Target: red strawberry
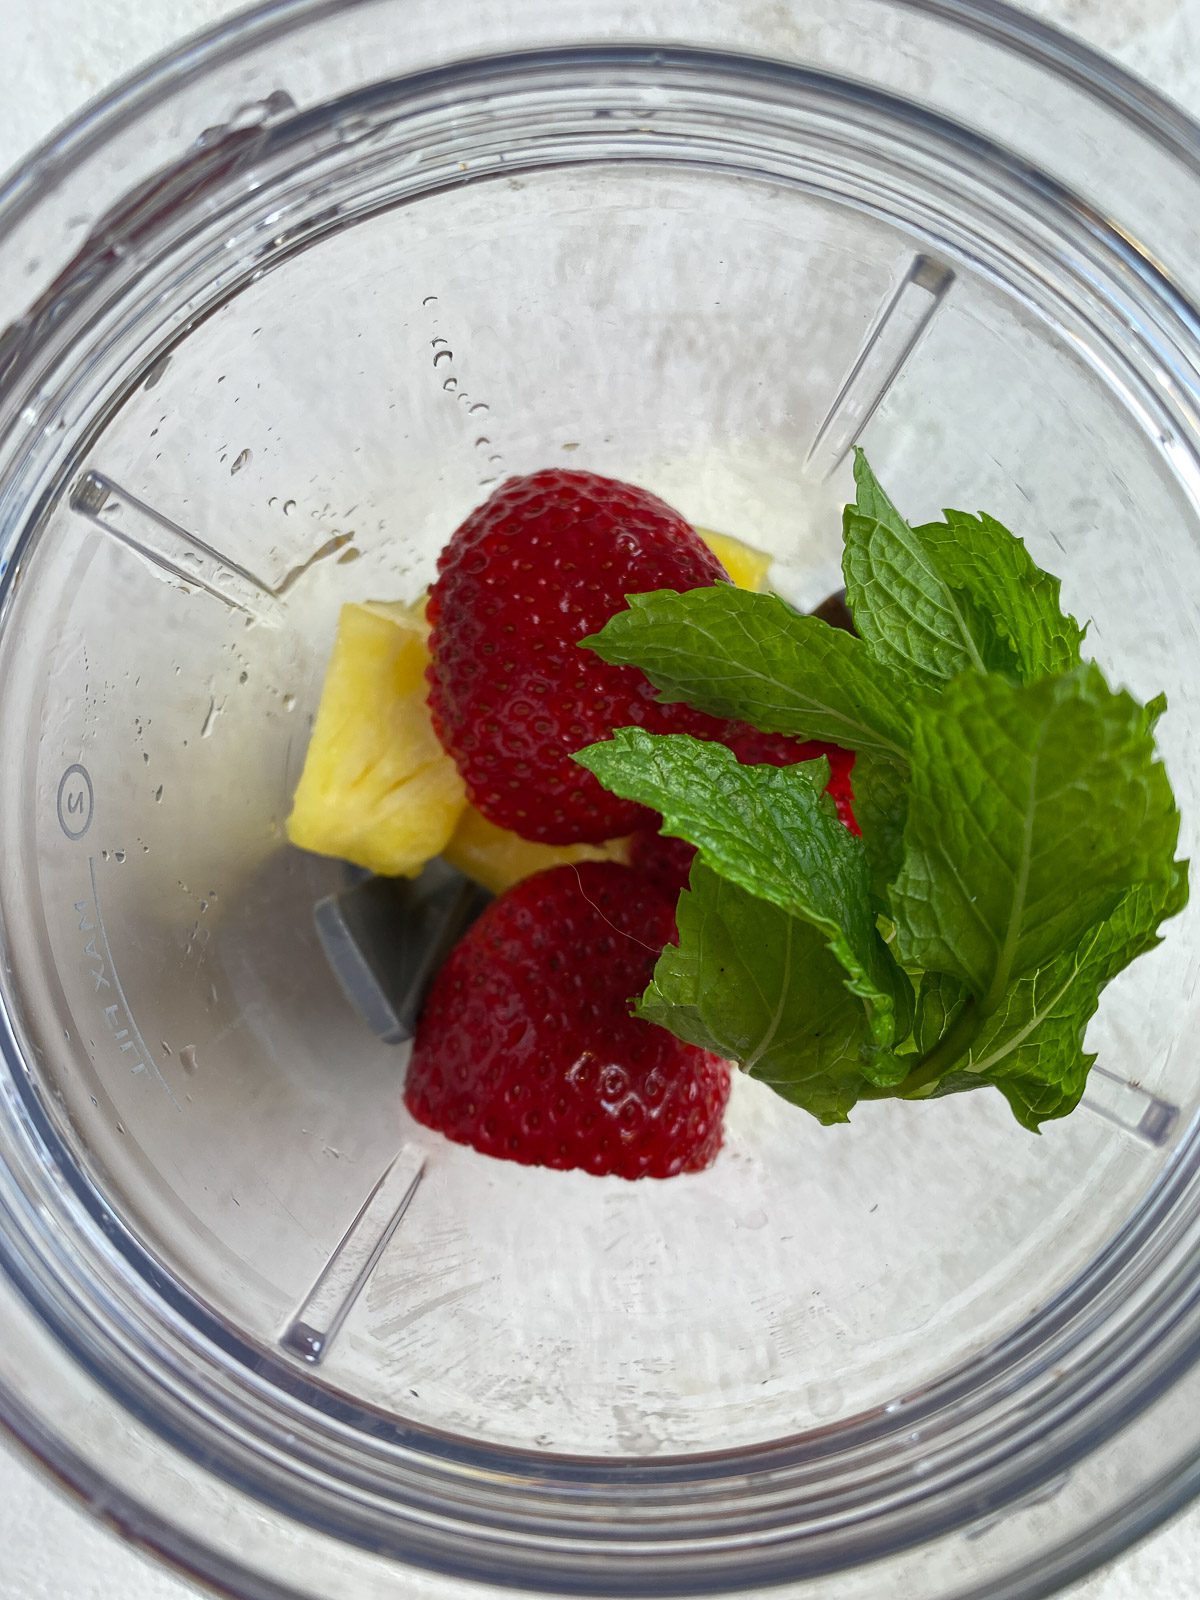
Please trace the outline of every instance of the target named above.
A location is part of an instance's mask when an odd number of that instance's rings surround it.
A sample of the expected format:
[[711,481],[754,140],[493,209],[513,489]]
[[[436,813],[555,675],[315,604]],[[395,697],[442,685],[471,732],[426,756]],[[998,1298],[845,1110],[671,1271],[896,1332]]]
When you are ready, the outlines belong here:
[[696,847],[688,841],[661,833],[652,827],[637,831],[632,837],[629,849],[629,867],[645,879],[661,885],[675,898],[688,883],[692,863],[696,854]]
[[481,1152],[522,1163],[637,1178],[701,1170],[713,1161],[722,1141],[722,1115],[729,1091],[729,1069],[722,1060],[630,1015],[630,1001],[645,988],[660,950],[675,937],[674,896],[622,865],[595,862],[554,868],[524,880],[491,904],[451,953],[434,982],[419,1023],[405,1089],[406,1106],[419,1121]]
[[855,762],[855,752],[830,744],[813,742],[809,748],[811,757],[820,754],[826,755],[830,764],[830,778],[825,791],[834,802],[839,818],[853,834],[861,836],[861,831],[853,810],[852,774]]
[[577,644],[624,607],[627,594],[663,588],[686,590],[728,580],[722,565],[686,522],[661,500],[644,490],[588,473],[548,470],[508,481],[466,519],[442,551],[428,609],[431,624],[430,706],[439,736],[460,769],[472,802],[493,822],[531,839],[557,844],[600,841],[653,823],[649,811],[604,792],[594,777],[571,760],[572,753],[625,725],[719,740],[755,761],[783,765],[826,749],[714,717],[679,704],[660,705],[647,678],[636,668],[610,666]]

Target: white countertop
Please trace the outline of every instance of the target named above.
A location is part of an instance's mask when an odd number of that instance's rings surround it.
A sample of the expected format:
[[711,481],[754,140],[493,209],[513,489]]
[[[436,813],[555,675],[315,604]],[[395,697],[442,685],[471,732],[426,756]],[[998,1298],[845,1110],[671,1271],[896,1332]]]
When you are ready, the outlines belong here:
[[[107,85],[175,42],[241,8],[224,0],[0,0],[0,106],[0,172]],[[126,1547],[33,1473],[24,1460],[0,1445],[0,1600],[187,1600],[196,1590]],[[1110,53],[1200,116],[1200,0],[1028,0],[1027,8]],[[1200,1593],[1200,1508],[1196,1508],[1129,1554],[1068,1592],[1063,1600],[1195,1600]]]

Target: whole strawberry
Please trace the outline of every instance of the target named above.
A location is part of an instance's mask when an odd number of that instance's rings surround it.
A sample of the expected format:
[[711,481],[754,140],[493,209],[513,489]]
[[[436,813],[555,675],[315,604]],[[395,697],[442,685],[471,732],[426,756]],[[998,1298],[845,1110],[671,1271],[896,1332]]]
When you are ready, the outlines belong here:
[[654,823],[650,812],[603,791],[594,777],[571,760],[572,753],[626,725],[726,742],[748,761],[787,764],[827,749],[712,717],[681,704],[659,705],[653,687],[639,669],[609,665],[578,644],[626,605],[626,595],[663,588],[681,591],[729,580],[721,564],[690,526],[665,503],[643,489],[588,473],[548,470],[508,481],[466,519],[442,551],[427,611],[431,625],[430,705],[438,735],[460,770],[473,803],[488,819],[527,838],[555,844],[598,842]]
[[721,1059],[631,1015],[631,1000],[645,988],[662,947],[675,938],[674,895],[617,863],[592,863],[558,867],[524,880],[491,904],[451,953],[435,981],[418,1025],[405,1091],[406,1106],[419,1121],[484,1153],[525,1164],[577,1169],[634,1179],[701,1170],[712,1162],[721,1144],[723,1113],[729,1091],[729,1069]]

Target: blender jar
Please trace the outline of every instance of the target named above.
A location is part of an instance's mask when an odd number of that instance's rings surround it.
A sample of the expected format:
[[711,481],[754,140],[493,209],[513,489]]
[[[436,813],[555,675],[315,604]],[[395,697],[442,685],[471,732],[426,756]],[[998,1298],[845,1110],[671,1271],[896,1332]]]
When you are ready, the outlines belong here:
[[1099,660],[1137,693],[1169,692],[1162,741],[1190,841],[1200,812],[1197,130],[1112,67],[1001,6],[952,0],[828,0],[768,7],[589,0],[501,9],[432,0],[269,5],[159,64],[40,151],[0,199],[0,915],[3,937],[0,1115],[0,1414],[46,1463],[129,1535],[238,1596],[452,1596],[469,1583],[564,1593],[918,1596],[1040,1595],[1151,1527],[1197,1487],[1197,911],[1107,992],[1089,1039],[1098,1056],[1084,1109],[1031,1139],[993,1094],[861,1106],[849,1128],[824,1130],[750,1082],[736,1084],[724,1153],[706,1174],[635,1184],[493,1162],[415,1125],[401,1103],[405,1051],[380,1043],[353,1013],[319,949],[312,908],[343,882],[338,865],[291,849],[282,836],[341,602],[416,597],[457,521],[504,476],[562,463],[642,482],[696,520],[769,549],[781,592],[807,606],[835,587],[850,446],[859,440],[906,512],[985,505],[1056,572]]

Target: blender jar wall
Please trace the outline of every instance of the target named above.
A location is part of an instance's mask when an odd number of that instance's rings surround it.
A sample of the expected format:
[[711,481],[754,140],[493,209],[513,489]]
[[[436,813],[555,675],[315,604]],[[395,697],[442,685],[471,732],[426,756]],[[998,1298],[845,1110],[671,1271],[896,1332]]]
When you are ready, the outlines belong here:
[[[845,374],[908,279],[915,246],[898,227],[777,182],[660,171],[651,162],[519,176],[435,195],[346,226],[249,283],[163,353],[92,440],[68,496],[47,516],[14,606],[11,647],[31,664],[37,688],[9,745],[29,752],[20,787],[44,803],[11,812],[33,835],[12,852],[30,874],[20,921],[45,928],[27,982],[53,971],[64,999],[35,1007],[43,1084],[64,1108],[78,1152],[154,1261],[242,1338],[272,1350],[398,1150],[428,1158],[420,1201],[322,1365],[322,1380],[411,1421],[518,1446],[621,1453],[744,1446],[876,1407],[957,1365],[1050,1298],[1135,1204],[1156,1168],[1153,1149],[1081,1117],[1047,1131],[1052,1163],[995,1099],[865,1108],[835,1141],[753,1084],[739,1084],[722,1169],[661,1191],[483,1163],[416,1128],[398,1102],[404,1054],[379,1046],[344,1003],[312,931],[312,905],[341,881],[337,867],[291,851],[282,836],[340,600],[417,595],[450,528],[498,476],[560,458],[648,483],[699,521],[744,531],[776,553],[782,582],[810,602],[834,585],[846,462],[832,476],[808,454]],[[1113,655],[1186,702],[1187,663],[1172,657],[1179,564],[1150,563],[1143,608],[1105,591],[1130,539],[1116,521],[1122,483],[1168,538],[1181,519],[1153,450],[1114,421],[1107,392],[1057,339],[968,272],[944,269],[934,320],[867,428],[867,444],[920,499],[929,484],[983,478],[993,503],[1093,605],[1093,630]],[[1153,1088],[1175,1038],[1176,1013],[1156,1004],[1130,1069]],[[86,832],[62,804],[86,781]],[[1182,941],[1157,959],[1166,993]],[[947,1231],[938,1219],[957,1206],[976,1221]],[[522,1262],[518,1293],[504,1267]]]
[[[952,273],[929,330],[873,420],[866,442],[915,513],[928,483],[984,499],[1085,595],[1106,660],[1177,691],[1171,767],[1179,790],[1195,789],[1188,699],[1194,469],[1186,413],[1187,312],[1118,236],[995,163],[900,118],[847,85],[667,51],[645,59],[612,52],[594,60],[525,62],[385,89],[334,114],[276,102],[249,126],[206,136],[169,206],[152,194],[136,227],[110,227],[95,285],[72,278],[61,323],[18,330],[14,371],[61,359],[66,382],[13,445],[7,492],[24,553],[2,636],[6,775],[5,914],[33,1084],[23,1103],[78,1190],[110,1209],[139,1270],[158,1270],[185,1325],[145,1323],[151,1343],[213,1339],[285,1395],[299,1380],[272,1346],[402,1138],[397,1058],[363,1037],[320,964],[307,920],[333,869],[282,850],[278,834],[339,597],[417,592],[447,531],[495,473],[533,468],[567,444],[571,461],[637,478],[774,549],[797,599],[815,598],[832,573],[838,481],[806,475],[796,440],[816,440],[835,387],[925,249]],[[747,1095],[712,1188],[637,1189],[595,1206],[589,1180],[481,1170],[471,1156],[432,1145],[421,1201],[303,1405],[437,1462],[469,1442],[631,1454],[747,1445],[897,1405],[1056,1300],[1129,1218],[1143,1222],[1189,1119],[1154,1124],[1158,1145],[1074,1118],[1051,1159],[988,1105],[890,1108],[840,1148]],[[1144,1091],[1186,1112],[1188,942],[1179,937],[1105,1007],[1107,1060],[1135,1055]],[[528,1290],[555,1313],[534,1344],[492,1312],[494,1278],[543,1215],[544,1182],[570,1198]],[[590,1263],[614,1239],[625,1244],[610,1277],[639,1285],[643,1321],[631,1340],[569,1342],[598,1293]],[[855,1256],[826,1225],[802,1252],[780,1223],[784,1194],[848,1231]],[[1148,553],[1140,613],[1113,600],[1132,547]],[[709,1315],[703,1360],[684,1367],[670,1341]],[[548,1397],[531,1386],[549,1347],[571,1381]],[[888,1200],[888,1234],[849,1212],[851,1195]],[[680,1267],[711,1268],[718,1238],[724,1300]],[[735,1362],[768,1327],[764,1370]],[[469,1381],[446,1388],[449,1340]],[[953,1206],[977,1216],[968,1232],[940,1223]],[[660,1264],[679,1272],[674,1295],[653,1289]],[[888,13],[918,36],[933,13]],[[93,365],[80,373],[76,341],[88,327]],[[355,12],[368,36],[380,7]]]

